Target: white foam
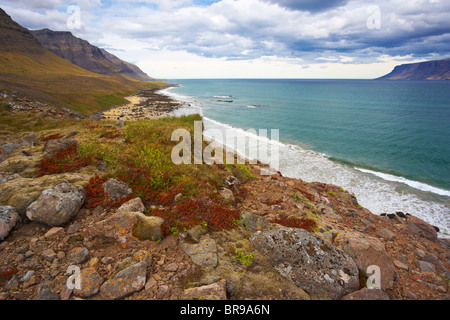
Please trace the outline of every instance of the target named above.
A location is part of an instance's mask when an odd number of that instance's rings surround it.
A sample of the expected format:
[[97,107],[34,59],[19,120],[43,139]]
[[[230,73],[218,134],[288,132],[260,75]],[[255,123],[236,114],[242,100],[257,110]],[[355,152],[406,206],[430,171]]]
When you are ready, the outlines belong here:
[[446,196],[450,197],[450,191],[445,190],[431,186],[427,184],[415,181],[410,180],[405,178],[389,174],[374,171],[355,167],[356,170],[366,173],[372,174],[385,180],[390,181],[402,183],[414,188],[420,190],[427,192],[431,192],[439,195]]

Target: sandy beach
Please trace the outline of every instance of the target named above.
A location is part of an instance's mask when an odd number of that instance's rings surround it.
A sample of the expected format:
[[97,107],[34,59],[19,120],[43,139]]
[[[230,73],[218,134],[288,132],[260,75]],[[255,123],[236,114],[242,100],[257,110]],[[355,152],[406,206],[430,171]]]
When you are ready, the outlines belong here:
[[142,90],[135,94],[126,98],[129,102],[128,104],[116,107],[102,112],[100,115],[102,119],[111,120],[136,121],[138,120],[153,119],[165,116],[169,113],[175,110],[181,106],[180,103],[164,95],[157,93],[164,88],[154,88]]

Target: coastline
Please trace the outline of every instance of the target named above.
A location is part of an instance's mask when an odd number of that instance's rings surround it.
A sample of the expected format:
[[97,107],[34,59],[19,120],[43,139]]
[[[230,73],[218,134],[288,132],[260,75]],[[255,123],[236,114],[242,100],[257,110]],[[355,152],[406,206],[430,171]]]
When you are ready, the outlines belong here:
[[[281,156],[280,170],[286,177],[300,178],[309,182],[318,181],[338,185],[355,194],[363,205],[377,215],[400,211],[417,216],[431,224],[439,226],[441,230],[440,237],[445,238],[450,238],[449,212],[450,208],[443,198],[447,195],[448,191],[437,189],[437,194],[431,193],[435,188],[419,182],[413,181],[397,176],[387,175],[382,172],[372,171],[368,172],[357,166],[344,164],[340,161],[334,161],[324,154],[319,153],[297,145],[276,141],[280,144]],[[188,106],[181,114],[200,113],[204,119],[205,129],[232,130],[237,134],[249,136],[245,130],[207,118],[202,115],[200,103],[193,98],[173,92],[169,89],[162,93],[172,98],[180,101],[183,105]],[[256,139],[252,135],[249,139]],[[322,170],[317,170],[318,165]],[[265,159],[256,159],[263,161]]]
[[[34,203],[42,205],[42,210],[51,210],[52,204],[44,197],[61,184],[75,193],[84,190],[87,202],[62,224],[49,225],[39,221],[17,221],[0,242],[0,300],[38,299],[48,295],[63,300],[83,299],[184,300],[205,298],[261,300],[377,299],[386,300],[448,299],[449,241],[438,237],[434,227],[416,217],[395,213],[384,216],[375,215],[359,204],[357,199],[339,186],[286,177],[275,171],[265,177],[261,175],[262,164],[243,166],[188,166],[183,169],[173,168],[169,170],[185,170],[202,183],[200,201],[191,195],[191,185],[180,194],[179,179],[175,180],[174,191],[159,198],[143,192],[149,183],[156,182],[146,175],[154,171],[131,171],[145,181],[137,184],[134,178],[116,171],[116,166],[126,166],[136,160],[152,163],[168,154],[141,151],[170,147],[166,137],[158,141],[149,141],[154,134],[167,137],[167,133],[188,123],[173,118],[170,122],[161,119],[112,125],[90,120],[62,120],[57,128],[52,120],[50,129],[27,135],[25,131],[15,136],[8,146],[19,146],[0,164],[2,195],[0,200],[11,217],[23,215]],[[38,178],[35,173],[50,146],[62,148],[69,142],[80,146],[83,154],[93,154],[96,160],[72,171],[51,173]],[[77,263],[88,282],[85,290],[67,290],[66,270],[82,252],[82,259]],[[173,214],[182,208],[192,213],[191,207],[198,214],[208,207],[207,215],[196,217],[197,225],[189,227],[168,224]],[[108,197],[93,203],[93,199],[105,184],[112,184],[114,192],[121,189],[123,200],[113,207]],[[375,291],[366,289],[367,269],[371,265],[378,265],[382,271],[382,287]],[[116,276],[128,270],[126,282],[138,284],[131,292],[122,293],[115,285]],[[279,241],[266,245],[263,237],[276,237]],[[236,214],[228,227],[223,229],[222,223],[230,219],[229,214]],[[203,177],[214,177],[222,181],[204,183]],[[137,232],[142,227],[152,238]],[[287,241],[294,238],[303,236],[305,241]],[[133,277],[137,267],[139,271],[139,282]],[[209,197],[203,189],[213,189]],[[138,221],[148,221],[149,225],[141,225]],[[310,263],[298,264],[299,258]],[[64,204],[77,199],[63,199]],[[163,224],[167,233],[162,237]],[[279,269],[280,263],[287,268]]]
[[169,114],[180,107],[180,104],[176,101],[166,96],[158,93],[160,91],[174,86],[172,85],[166,85],[168,86],[146,89],[142,90],[126,98],[130,103],[121,106],[117,106],[104,111],[100,112],[95,115],[95,119],[108,120],[114,120],[133,121],[154,119],[165,116]]

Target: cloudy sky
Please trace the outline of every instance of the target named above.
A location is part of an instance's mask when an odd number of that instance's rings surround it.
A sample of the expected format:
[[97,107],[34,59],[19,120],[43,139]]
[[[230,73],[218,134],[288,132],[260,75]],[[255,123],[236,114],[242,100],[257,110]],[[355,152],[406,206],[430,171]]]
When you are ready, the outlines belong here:
[[328,1],[306,0],[82,0],[75,1],[53,0],[0,0],[0,5],[16,22],[30,29],[47,28],[60,31],[70,31],[75,35],[107,50],[125,60],[135,63],[151,76],[164,79],[193,78],[376,78],[389,72],[398,64],[450,57],[450,0],[342,0]]

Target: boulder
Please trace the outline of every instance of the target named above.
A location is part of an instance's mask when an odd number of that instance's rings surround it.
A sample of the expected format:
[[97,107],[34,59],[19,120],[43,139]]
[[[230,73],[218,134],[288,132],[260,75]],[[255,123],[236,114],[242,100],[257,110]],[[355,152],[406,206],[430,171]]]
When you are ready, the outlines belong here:
[[269,225],[268,221],[263,217],[247,212],[241,215],[240,224],[241,225],[245,228],[251,231],[255,231],[267,229]]
[[78,143],[77,141],[72,139],[63,138],[61,139],[51,140],[47,142],[44,146],[44,155],[49,157],[53,157],[54,156],[60,152],[66,149],[72,145],[77,145]]
[[72,264],[81,264],[87,261],[89,257],[89,253],[90,254],[88,249],[84,247],[76,247],[69,252],[67,257],[69,262]]
[[102,284],[104,280],[97,272],[94,268],[84,268],[80,273],[80,288],[75,287],[73,293],[76,296],[83,298],[88,298],[98,293]]
[[[140,240],[148,240],[155,241],[163,238],[163,233],[161,227],[164,222],[163,218],[152,216],[147,216],[140,212],[124,212],[123,215],[124,219],[127,220],[127,224],[132,226],[131,228],[131,232],[133,236]],[[115,214],[120,215],[120,212]]]
[[358,289],[359,285],[358,269],[354,261],[341,250],[334,247],[330,244],[303,229],[283,228],[271,230],[255,233],[250,239],[254,246],[261,254],[267,258],[275,270],[298,287],[310,294],[326,296],[332,299],[338,299],[345,295]]
[[431,225],[423,220],[411,215],[407,215],[407,220],[406,220],[409,230],[413,233],[417,233],[428,239],[433,240],[437,239],[437,232],[435,228]]
[[383,291],[392,287],[396,276],[395,269],[392,258],[389,257],[382,242],[376,238],[356,232],[348,232],[350,233],[338,234],[334,240],[337,247],[343,249],[356,263],[361,274],[366,277],[369,277],[373,274],[367,274],[367,270],[369,266],[378,266],[380,269],[381,275],[381,288]]
[[205,235],[200,238],[199,242],[194,244],[185,242],[180,245],[181,249],[189,256],[194,263],[200,266],[207,267],[216,267],[218,262],[217,250],[216,241],[208,235]]
[[122,299],[144,288],[146,281],[146,274],[147,264],[143,262],[138,263],[134,264],[116,274],[114,278],[107,281],[100,287],[100,291],[103,296],[108,299],[115,300]]
[[114,179],[109,179],[109,180],[105,182],[102,186],[104,191],[108,198],[114,199],[115,200],[119,200],[126,197],[132,193],[132,189],[124,182]]
[[52,189],[48,189],[43,192],[36,201],[29,206],[26,211],[26,216],[31,220],[55,227],[59,227],[64,225],[70,221],[78,212],[84,203],[85,199],[85,194],[82,188],[78,188],[67,182],[63,182]]
[[232,203],[236,200],[235,199],[233,192],[229,189],[225,188],[221,190],[220,189],[219,193],[223,200],[228,203]]
[[138,197],[130,200],[122,205],[117,209],[117,212],[137,212],[144,213],[145,209],[145,207],[141,199],[141,198]]
[[15,227],[16,227],[20,220],[20,216],[15,210],[12,206],[0,206],[0,241],[3,241]]

